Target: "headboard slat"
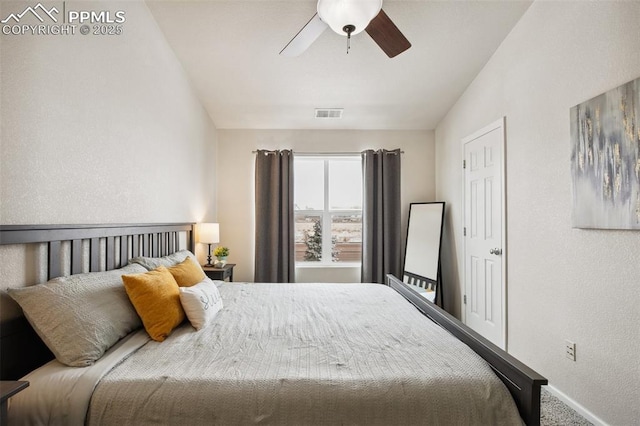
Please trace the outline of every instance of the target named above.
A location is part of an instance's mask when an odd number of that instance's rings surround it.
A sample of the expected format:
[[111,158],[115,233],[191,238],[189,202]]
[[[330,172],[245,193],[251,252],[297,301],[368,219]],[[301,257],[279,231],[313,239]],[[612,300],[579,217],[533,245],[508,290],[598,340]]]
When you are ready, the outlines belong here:
[[175,232],[170,232],[168,238],[168,251],[170,252],[174,252],[175,242]]
[[138,257],[140,252],[140,236],[136,234],[134,236],[133,234],[131,238],[132,240],[131,253],[131,257]]
[[71,241],[71,274],[78,274],[83,272],[83,259],[82,244],[82,240],[76,239]]
[[115,237],[106,237],[106,266],[107,270],[115,269]]
[[167,246],[166,242],[167,240],[165,234],[159,234],[160,249],[159,254],[160,256],[164,256],[167,255]]
[[129,236],[124,235],[120,237],[120,256],[119,267],[123,267],[127,264],[128,256],[129,240]]
[[51,241],[48,245],[48,279],[59,276],[63,274],[61,267],[61,241]]
[[154,257],[160,257],[158,233],[154,233],[152,234],[151,235],[151,242],[152,252],[151,256]]
[[100,238],[90,238],[90,272],[96,272],[100,271]]
[[170,235],[166,234],[163,234],[162,237],[162,244],[164,255],[166,255],[169,251],[169,245]]
[[141,237],[142,241],[141,251],[139,255],[141,256],[145,256],[149,257],[150,256],[149,243],[149,235],[145,234],[144,233]]

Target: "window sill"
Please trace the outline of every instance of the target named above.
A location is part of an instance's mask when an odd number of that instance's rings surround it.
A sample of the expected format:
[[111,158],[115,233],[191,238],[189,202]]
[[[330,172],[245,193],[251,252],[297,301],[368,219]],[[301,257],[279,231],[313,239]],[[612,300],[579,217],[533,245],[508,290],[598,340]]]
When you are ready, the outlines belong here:
[[330,263],[308,262],[298,262],[294,265],[296,269],[303,269],[326,268],[360,268],[362,263],[356,262],[342,262]]

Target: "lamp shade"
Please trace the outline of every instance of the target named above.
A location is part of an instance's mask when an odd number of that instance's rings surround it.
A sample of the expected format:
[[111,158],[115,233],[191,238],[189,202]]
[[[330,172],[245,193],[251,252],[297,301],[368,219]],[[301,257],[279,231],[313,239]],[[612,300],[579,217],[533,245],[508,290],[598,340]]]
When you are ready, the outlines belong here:
[[199,226],[199,243],[212,244],[220,242],[219,224],[217,223],[201,223]]
[[377,16],[381,9],[382,5],[382,0],[319,0],[317,7],[318,14],[321,20],[330,26],[334,32],[343,35],[348,35],[343,29],[346,25],[352,25],[356,27],[351,33],[353,35],[359,33],[365,29],[373,18]]

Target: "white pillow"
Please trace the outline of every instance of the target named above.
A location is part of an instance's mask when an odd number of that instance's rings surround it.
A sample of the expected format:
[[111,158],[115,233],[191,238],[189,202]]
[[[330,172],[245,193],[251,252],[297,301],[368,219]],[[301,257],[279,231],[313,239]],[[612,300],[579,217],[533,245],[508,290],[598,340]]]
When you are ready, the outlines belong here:
[[209,324],[223,307],[223,303],[217,287],[209,278],[205,278],[203,281],[190,287],[180,287],[180,300],[187,317],[194,328],[199,330]]

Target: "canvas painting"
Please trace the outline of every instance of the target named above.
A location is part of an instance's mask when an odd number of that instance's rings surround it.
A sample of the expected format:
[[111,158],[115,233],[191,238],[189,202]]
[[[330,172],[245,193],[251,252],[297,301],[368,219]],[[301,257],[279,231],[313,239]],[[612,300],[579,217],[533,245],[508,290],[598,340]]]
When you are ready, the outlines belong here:
[[573,226],[579,228],[624,229],[640,229],[640,78],[632,81],[571,108],[571,160],[573,187]]

